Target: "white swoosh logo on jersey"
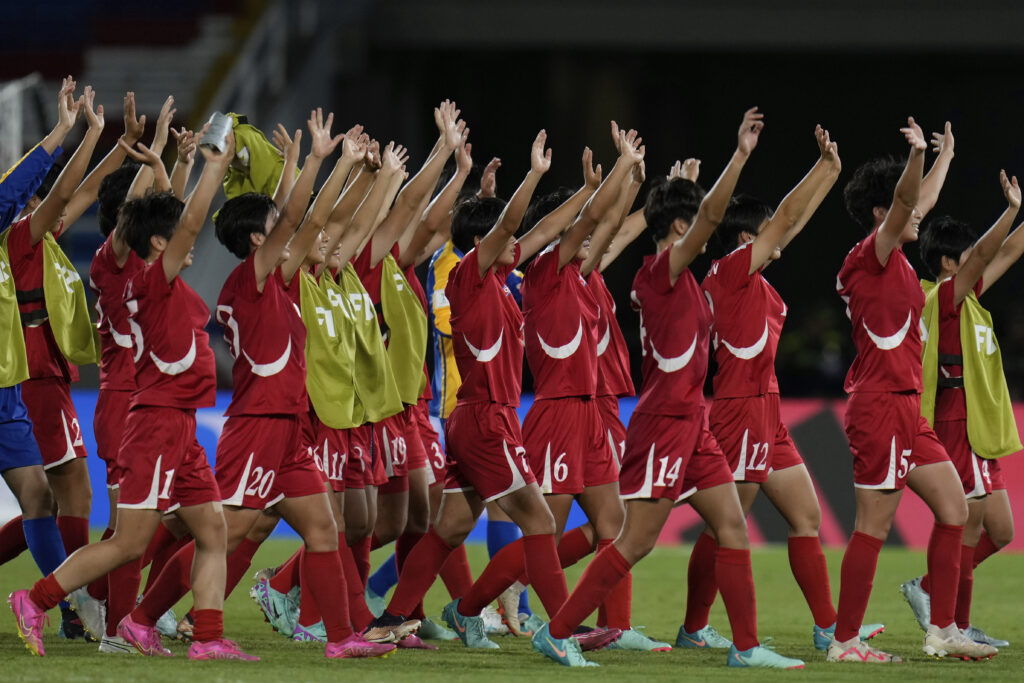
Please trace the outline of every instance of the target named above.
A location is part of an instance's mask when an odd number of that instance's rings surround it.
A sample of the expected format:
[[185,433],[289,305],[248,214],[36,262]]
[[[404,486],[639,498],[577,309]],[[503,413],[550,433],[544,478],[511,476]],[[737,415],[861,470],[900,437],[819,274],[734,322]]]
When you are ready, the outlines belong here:
[[908,311],[908,316],[903,326],[895,334],[887,336],[879,336],[867,327],[866,321],[862,319],[862,324],[872,342],[881,350],[891,350],[900,346],[903,342],[910,328],[912,319],[912,311]]
[[554,346],[547,344],[545,340],[540,336],[539,331],[536,335],[539,342],[545,353],[552,358],[557,359],[566,359],[573,355],[578,349],[582,340],[583,335],[582,320],[580,320],[578,329],[576,334],[572,340],[566,344],[559,346]]
[[769,336],[769,326],[766,318],[764,330],[759,340],[752,345],[747,347],[735,347],[730,344],[723,338],[720,339],[721,342],[731,354],[740,359],[747,360],[752,359],[759,355],[764,349]]
[[131,335],[135,340],[137,345],[137,350],[133,357],[133,361],[137,363],[141,358],[144,348],[144,342],[143,333],[140,325],[130,318],[128,321]]
[[287,346],[283,354],[276,360],[270,363],[261,364],[255,363],[243,348],[242,353],[250,365],[253,374],[262,377],[269,377],[277,374],[285,368],[289,359],[291,352],[291,338],[289,337]]
[[109,325],[109,329],[112,337],[116,345],[123,348],[132,348],[132,334],[120,334],[114,327],[112,321]]
[[185,372],[192,367],[197,354],[194,330],[193,330],[191,345],[189,350],[184,357],[176,361],[168,362],[161,359],[151,351],[149,355],[161,373],[174,376]]
[[501,348],[503,337],[503,329],[496,342],[491,347],[484,349],[477,348],[472,344],[464,334],[464,340],[469,350],[476,360],[482,363],[486,363],[492,361],[498,354]]
[[610,341],[610,332],[611,322],[609,322],[607,326],[604,334],[602,338],[597,345],[597,356],[602,356],[606,351],[609,345]]
[[655,348],[652,339],[651,344],[652,353],[656,361],[658,367],[662,372],[669,373],[677,371],[687,366],[693,355],[696,347],[697,337],[696,332],[689,348],[680,356],[665,358]]

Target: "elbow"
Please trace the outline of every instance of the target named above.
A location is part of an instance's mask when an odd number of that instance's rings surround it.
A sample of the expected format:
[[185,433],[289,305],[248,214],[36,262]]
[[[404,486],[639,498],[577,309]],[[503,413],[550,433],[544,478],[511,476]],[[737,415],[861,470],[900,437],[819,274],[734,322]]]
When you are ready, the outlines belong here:
[[710,224],[717,228],[724,218],[725,209],[719,210],[707,207],[702,203],[695,218],[694,223],[698,220],[701,220]]

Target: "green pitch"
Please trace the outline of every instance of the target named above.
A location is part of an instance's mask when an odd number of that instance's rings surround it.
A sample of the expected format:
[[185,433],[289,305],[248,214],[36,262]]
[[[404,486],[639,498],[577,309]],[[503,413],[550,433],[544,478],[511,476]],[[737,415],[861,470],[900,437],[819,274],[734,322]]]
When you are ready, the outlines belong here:
[[[1021,627],[1021,578],[1024,574],[1024,555],[995,555],[977,571],[974,621],[990,633],[1014,643],[991,661],[974,663],[929,660],[920,651],[922,635],[897,589],[900,582],[923,572],[924,553],[888,548],[882,552],[867,620],[888,625],[875,644],[905,658],[902,665],[826,664],[823,653],[812,649],[809,611],[789,571],[786,548],[756,550],[753,557],[758,600],[758,622],[762,640],[769,638],[781,653],[806,660],[805,671],[740,671],[725,667],[725,653],[685,650],[660,653],[605,651],[587,655],[602,665],[599,669],[573,670],[562,668],[531,651],[529,640],[498,636],[501,651],[467,651],[460,643],[442,643],[440,652],[398,651],[386,660],[356,661],[326,661],[321,647],[296,644],[272,632],[247,594],[247,579],[226,604],[225,634],[262,659],[261,663],[188,662],[184,645],[172,642],[175,659],[158,659],[97,653],[96,646],[57,639],[59,612],[51,612],[52,625],[46,632],[46,658],[32,657],[15,634],[14,622],[5,604],[0,623],[0,681],[203,681],[264,681],[271,682],[356,680],[361,681],[544,681],[556,676],[592,681],[635,679],[764,680],[859,680],[873,679],[1021,680],[1024,676],[1024,631]],[[673,642],[682,618],[688,548],[661,548],[639,564],[633,578],[633,619],[652,636]],[[0,568],[0,590],[5,597],[11,590],[29,586],[38,573],[27,554]],[[257,555],[252,569],[279,564],[297,545],[291,541],[269,542]],[[448,599],[442,588],[435,587],[427,597],[427,614],[437,616]],[[719,599],[712,613],[712,624],[728,636],[728,623]],[[836,600],[841,553],[829,552],[829,561]],[[480,572],[486,557],[482,545],[469,550],[474,572]],[[570,586],[574,585],[582,565],[567,572]],[[374,567],[386,556],[380,550],[374,554]]]

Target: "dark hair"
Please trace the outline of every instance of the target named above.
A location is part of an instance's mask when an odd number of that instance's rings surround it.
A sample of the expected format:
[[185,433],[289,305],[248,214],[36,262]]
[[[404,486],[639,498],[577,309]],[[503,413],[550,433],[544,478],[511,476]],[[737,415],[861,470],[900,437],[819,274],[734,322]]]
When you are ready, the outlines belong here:
[[55,162],[51,167],[42,181],[33,194],[33,196],[37,197],[41,200],[45,199],[52,189],[63,169],[63,166]]
[[151,248],[150,237],[159,236],[169,240],[173,235],[185,205],[171,192],[151,194],[124,202],[119,210],[118,223],[120,230],[119,234],[133,251],[141,258],[148,259]]
[[719,255],[721,256],[729,253],[737,248],[739,236],[743,231],[757,236],[759,228],[763,222],[774,214],[774,208],[765,202],[748,195],[736,195],[730,201],[722,221],[715,232],[717,238]]
[[217,238],[232,254],[241,259],[247,258],[252,251],[250,236],[255,233],[265,235],[267,218],[270,213],[277,210],[272,198],[262,193],[248,192],[228,200],[214,216],[215,233]]
[[688,180],[677,178],[654,186],[648,194],[644,209],[644,216],[655,242],[659,242],[668,236],[672,223],[678,218],[691,223],[706,192],[699,185]]
[[116,226],[119,210],[142,164],[132,161],[126,161],[122,166],[103,178],[98,193],[98,207],[97,216],[101,234],[105,237],[109,236]]
[[930,220],[921,232],[919,246],[921,257],[933,277],[938,278],[942,271],[942,257],[947,256],[957,263],[964,251],[975,243],[977,239],[977,234],[971,226],[964,222],[948,216],[939,216]]
[[[484,167],[474,162],[464,183],[457,196],[457,201],[473,196],[479,191]],[[457,171],[457,165],[454,158],[450,158],[446,163],[432,193],[432,198],[437,196],[441,192]]]
[[521,226],[524,230],[530,230],[542,219],[558,208],[575,194],[572,189],[563,186],[552,192],[538,197],[534,197],[524,216]]
[[893,201],[895,189],[906,163],[905,159],[889,156],[867,162],[858,168],[851,179],[846,185],[843,192],[846,209],[850,216],[867,231],[874,229],[874,217],[873,208],[878,207],[889,208]]
[[505,202],[496,198],[486,198],[470,197],[457,204],[452,219],[452,241],[455,247],[464,254],[475,248],[474,239],[484,237],[496,224],[505,206]]

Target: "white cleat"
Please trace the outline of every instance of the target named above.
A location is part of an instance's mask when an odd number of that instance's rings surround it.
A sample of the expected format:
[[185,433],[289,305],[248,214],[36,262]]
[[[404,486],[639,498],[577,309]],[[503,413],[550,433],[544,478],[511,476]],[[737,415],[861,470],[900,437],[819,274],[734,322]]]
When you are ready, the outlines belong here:
[[115,654],[138,654],[138,650],[132,645],[127,642],[123,637],[116,636],[104,636],[98,648],[99,652]]
[[952,657],[966,661],[976,661],[984,659],[990,659],[998,653],[997,649],[987,644],[975,642],[963,634],[954,623],[941,629],[934,625],[930,625],[925,637],[922,649],[926,655],[939,658]]
[[833,639],[829,646],[827,654],[826,661],[836,662],[870,663],[874,664],[883,663],[899,663],[903,660],[899,657],[872,647],[857,636],[847,641],[841,643]]
[[106,606],[104,602],[96,599],[89,595],[84,586],[68,594],[68,600],[71,606],[81,621],[84,629],[97,640],[101,640],[106,634]]

